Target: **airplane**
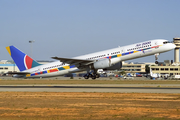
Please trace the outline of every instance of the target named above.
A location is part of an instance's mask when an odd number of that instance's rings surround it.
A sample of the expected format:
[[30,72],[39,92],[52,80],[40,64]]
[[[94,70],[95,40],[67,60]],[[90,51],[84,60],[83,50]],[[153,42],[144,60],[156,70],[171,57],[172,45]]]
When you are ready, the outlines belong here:
[[101,77],[100,76],[97,72],[98,69],[109,70],[113,70],[120,69],[122,66],[122,61],[124,61],[151,55],[155,55],[156,61],[155,63],[158,64],[158,63],[157,59],[159,54],[165,52],[169,51],[175,48],[177,46],[176,45],[164,39],[154,39],[156,40],[151,40],[134,44],[129,45],[115,48],[107,50],[89,54],[76,57],[72,58],[52,57],[54,59],[59,60],[57,61],[46,64],[40,64],[36,61],[34,60],[26,54],[21,51],[14,46],[10,46],[6,47],[7,50],[19,69],[21,71],[19,72],[9,72],[9,74],[14,74],[13,77],[18,78],[39,78],[50,77],[59,76],[72,73],[84,71],[87,71],[87,74],[84,75],[84,78],[87,79],[91,78],[94,79]]

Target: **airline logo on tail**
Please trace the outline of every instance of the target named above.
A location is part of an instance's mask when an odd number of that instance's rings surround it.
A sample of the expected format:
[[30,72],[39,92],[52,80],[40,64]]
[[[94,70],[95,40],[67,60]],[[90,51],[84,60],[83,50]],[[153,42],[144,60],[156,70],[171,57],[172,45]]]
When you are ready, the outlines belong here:
[[9,46],[5,48],[7,49],[7,50],[14,61],[18,67],[20,71],[22,71],[38,66],[42,64],[40,64],[34,60],[24,53],[20,51],[20,50],[13,46]]

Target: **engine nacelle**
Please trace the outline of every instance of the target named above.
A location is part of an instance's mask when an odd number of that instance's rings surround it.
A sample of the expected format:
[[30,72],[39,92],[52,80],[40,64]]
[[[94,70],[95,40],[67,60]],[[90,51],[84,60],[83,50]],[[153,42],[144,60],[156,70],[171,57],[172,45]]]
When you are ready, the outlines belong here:
[[107,68],[103,69],[104,70],[120,70],[122,67],[122,62],[119,62]]
[[101,59],[99,60],[93,64],[93,67],[96,69],[103,69],[107,68],[111,66],[111,59]]

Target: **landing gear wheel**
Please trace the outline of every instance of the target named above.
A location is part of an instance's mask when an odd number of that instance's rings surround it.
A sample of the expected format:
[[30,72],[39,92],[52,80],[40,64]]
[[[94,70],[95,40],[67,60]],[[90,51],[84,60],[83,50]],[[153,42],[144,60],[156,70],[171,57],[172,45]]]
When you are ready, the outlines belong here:
[[88,76],[91,77],[94,75],[90,73],[89,74]]
[[155,61],[155,64],[158,64],[158,61]]
[[96,78],[99,78],[101,76],[98,74],[96,74]]
[[85,79],[89,79],[89,75],[85,75],[84,77]]
[[96,79],[96,76],[94,75],[90,78],[95,79]]

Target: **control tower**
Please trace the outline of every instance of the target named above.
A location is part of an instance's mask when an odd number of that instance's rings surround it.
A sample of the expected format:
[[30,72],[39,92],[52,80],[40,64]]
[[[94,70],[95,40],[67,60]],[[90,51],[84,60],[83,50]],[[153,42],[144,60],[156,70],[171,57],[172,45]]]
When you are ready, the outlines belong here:
[[177,63],[179,62],[179,54],[180,42],[180,38],[173,38],[173,41],[176,46],[176,48],[174,50],[174,62]]

